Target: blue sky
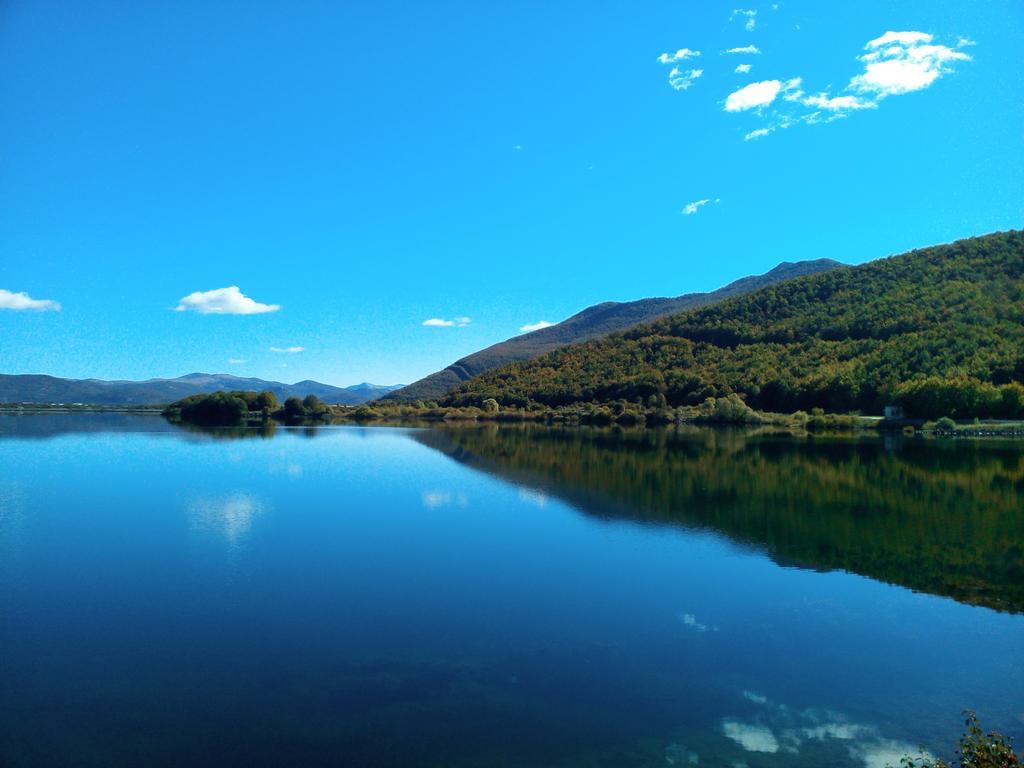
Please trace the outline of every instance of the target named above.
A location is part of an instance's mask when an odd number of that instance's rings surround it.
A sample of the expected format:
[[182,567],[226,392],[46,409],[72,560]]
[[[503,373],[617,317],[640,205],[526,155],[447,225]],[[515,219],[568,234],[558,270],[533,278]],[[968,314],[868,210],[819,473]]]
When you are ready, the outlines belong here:
[[[951,239],[1021,226],[1024,215],[1024,82],[1024,6],[1019,2],[704,3],[205,3],[62,3],[10,0],[0,5],[0,307],[0,372],[141,379],[202,371],[341,384],[408,382],[538,321],[557,321],[592,303],[707,290],[787,260],[828,257],[854,263]],[[723,53],[752,45],[759,53]]]

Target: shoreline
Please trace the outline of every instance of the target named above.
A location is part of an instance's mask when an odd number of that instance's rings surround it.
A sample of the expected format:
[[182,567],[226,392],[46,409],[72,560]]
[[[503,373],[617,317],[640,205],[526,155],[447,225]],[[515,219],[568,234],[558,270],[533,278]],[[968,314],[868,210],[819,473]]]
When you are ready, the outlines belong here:
[[[657,429],[686,426],[757,428],[804,434],[872,434],[939,439],[1024,439],[1024,422],[1013,420],[958,423],[954,429],[938,429],[933,421],[903,419],[893,420],[878,416],[824,413],[808,414],[783,414],[749,411],[733,414],[732,418],[685,408],[650,411],[628,410],[613,415],[605,406],[589,405],[566,409],[486,411],[475,408],[417,408],[409,406],[388,406],[384,407],[336,405],[328,406],[324,417],[293,422],[271,419],[276,426],[310,426],[349,425],[366,426],[483,425],[520,424],[559,427],[614,427],[632,429]],[[166,416],[164,406],[36,404],[0,404],[0,414],[109,413]],[[252,420],[237,424],[207,424],[177,419],[167,419],[171,424],[203,428],[257,428],[262,421]]]

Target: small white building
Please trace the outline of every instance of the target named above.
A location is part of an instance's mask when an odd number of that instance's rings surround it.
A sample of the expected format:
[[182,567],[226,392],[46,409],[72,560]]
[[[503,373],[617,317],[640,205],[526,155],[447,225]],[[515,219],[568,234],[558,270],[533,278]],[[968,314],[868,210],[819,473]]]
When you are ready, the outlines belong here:
[[886,405],[884,408],[884,417],[887,419],[900,419],[904,418],[904,413],[902,407],[897,405]]

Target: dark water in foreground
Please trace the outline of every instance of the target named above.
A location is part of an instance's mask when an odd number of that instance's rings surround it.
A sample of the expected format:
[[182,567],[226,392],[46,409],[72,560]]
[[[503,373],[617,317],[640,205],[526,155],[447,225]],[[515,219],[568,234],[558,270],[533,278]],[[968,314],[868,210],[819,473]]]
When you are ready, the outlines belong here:
[[156,418],[75,414],[0,417],[0,766],[167,766],[883,766],[921,744],[944,754],[959,735],[960,709],[974,707],[985,725],[1024,739],[1024,450],[1016,444],[785,439],[706,430],[683,434],[476,428],[415,430],[344,427],[213,436],[179,430]]

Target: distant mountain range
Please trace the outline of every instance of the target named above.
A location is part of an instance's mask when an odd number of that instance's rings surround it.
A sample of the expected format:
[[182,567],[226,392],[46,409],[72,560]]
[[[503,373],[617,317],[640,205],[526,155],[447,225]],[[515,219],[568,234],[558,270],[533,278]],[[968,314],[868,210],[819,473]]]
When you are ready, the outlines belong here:
[[672,298],[649,298],[624,303],[606,302],[589,307],[557,324],[498,343],[461,359],[445,368],[411,384],[385,395],[384,399],[405,401],[438,399],[457,386],[473,377],[508,363],[528,360],[567,345],[586,341],[686,310],[698,308],[730,298],[745,295],[764,287],[795,278],[826,272],[845,266],[839,262],[824,258],[815,260],[781,263],[767,273],[742,278],[712,292],[686,294]]
[[330,404],[358,405],[382,397],[401,386],[389,386],[364,383],[343,388],[308,380],[293,384],[222,374],[193,373],[178,378],[137,381],[111,381],[95,379],[67,379],[44,375],[0,375],[0,403],[80,403],[102,405],[133,405],[166,404],[190,395],[225,390],[273,391],[280,401],[293,396],[304,397],[311,394]]

